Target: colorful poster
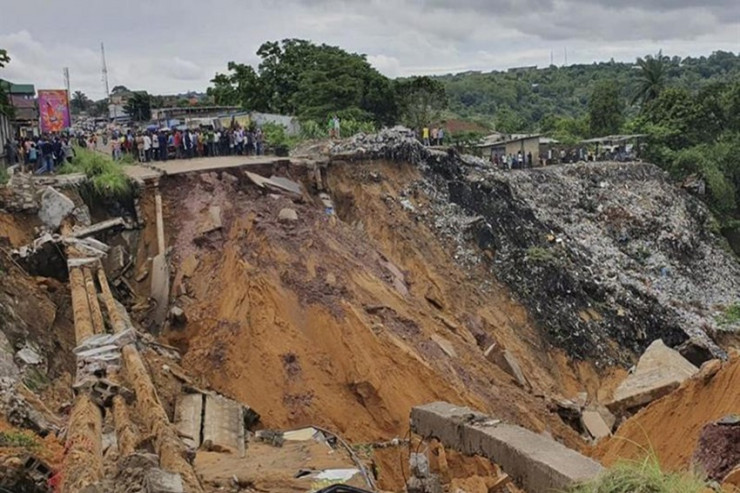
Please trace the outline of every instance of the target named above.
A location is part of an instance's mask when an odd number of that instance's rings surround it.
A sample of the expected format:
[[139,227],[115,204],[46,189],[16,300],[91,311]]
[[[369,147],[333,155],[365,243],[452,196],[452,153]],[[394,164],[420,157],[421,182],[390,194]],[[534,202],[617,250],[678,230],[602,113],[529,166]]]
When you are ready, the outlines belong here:
[[67,94],[67,90],[38,90],[38,101],[40,117],[40,125],[42,133],[51,133],[60,132],[70,127],[71,123]]

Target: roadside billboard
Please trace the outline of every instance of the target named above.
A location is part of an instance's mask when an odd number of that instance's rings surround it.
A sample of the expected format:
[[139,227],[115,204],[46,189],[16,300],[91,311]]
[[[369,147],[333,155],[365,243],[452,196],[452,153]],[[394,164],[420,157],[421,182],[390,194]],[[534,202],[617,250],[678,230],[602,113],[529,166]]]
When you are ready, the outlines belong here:
[[38,102],[40,117],[40,128],[43,133],[53,133],[63,131],[71,126],[71,121],[67,93],[63,88],[59,90],[38,90]]

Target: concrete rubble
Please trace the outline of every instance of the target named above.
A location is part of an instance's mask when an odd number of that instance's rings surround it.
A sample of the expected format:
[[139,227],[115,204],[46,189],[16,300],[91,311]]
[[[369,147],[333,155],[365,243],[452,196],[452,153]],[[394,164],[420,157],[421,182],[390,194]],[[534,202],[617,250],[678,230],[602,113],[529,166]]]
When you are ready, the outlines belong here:
[[543,435],[539,435],[518,426],[506,424],[465,407],[459,407],[448,403],[438,402],[412,408],[411,414],[411,430],[418,435],[437,438],[445,446],[469,455],[481,454],[497,464],[522,487],[527,491],[540,492],[564,490],[577,483],[592,479],[602,472],[603,468],[596,462]]
[[[601,163],[597,166],[582,163],[511,172],[495,169],[485,160],[422,146],[407,129],[393,128],[371,135],[359,134],[331,147],[332,161],[390,160],[417,166],[424,175],[399,196],[386,198],[452,242],[455,259],[464,267],[486,264],[496,279],[505,283],[545,330],[553,342],[577,358],[590,358],[601,364],[628,363],[630,354],[640,354],[654,339],[663,339],[670,347],[676,347],[696,365],[715,357],[727,357],[708,334],[715,330],[733,330],[717,324],[717,306],[729,306],[740,296],[740,266],[712,228],[712,215],[700,201],[677,188],[663,171],[653,165],[640,163]],[[432,199],[428,204],[417,204],[413,197],[417,189]],[[490,252],[491,261],[482,253]]]
[[50,230],[55,231],[61,226],[63,220],[67,218],[72,213],[75,208],[74,202],[65,195],[51,187],[47,187],[42,194],[38,216],[41,220]]
[[662,340],[656,340],[648,348],[640,359],[635,369],[619,386],[614,393],[613,400],[606,406],[613,412],[619,414],[634,410],[666,395],[677,388],[682,382],[696,374],[699,370],[676,351],[666,346]]
[[189,448],[195,449],[203,447],[208,450],[234,453],[240,457],[244,457],[245,450],[246,425],[259,419],[258,415],[251,409],[235,401],[211,392],[194,392],[180,395],[176,403],[174,424],[179,434]]
[[301,196],[303,192],[301,187],[298,183],[286,178],[272,175],[269,179],[255,173],[245,171],[246,176],[256,185],[260,188],[264,188],[270,190],[280,192],[285,192],[297,196]]

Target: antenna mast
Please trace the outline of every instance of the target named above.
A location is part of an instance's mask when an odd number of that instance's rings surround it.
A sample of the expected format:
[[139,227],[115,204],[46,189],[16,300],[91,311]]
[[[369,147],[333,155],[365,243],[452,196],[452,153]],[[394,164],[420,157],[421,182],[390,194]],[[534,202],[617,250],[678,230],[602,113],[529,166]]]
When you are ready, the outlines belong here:
[[68,100],[70,97],[70,87],[69,68],[64,66],[63,70],[63,74],[65,86],[66,92],[67,90],[67,94]]
[[105,51],[103,42],[101,42],[102,69],[102,79],[104,84],[106,97],[110,96],[108,77],[108,73],[105,55]]

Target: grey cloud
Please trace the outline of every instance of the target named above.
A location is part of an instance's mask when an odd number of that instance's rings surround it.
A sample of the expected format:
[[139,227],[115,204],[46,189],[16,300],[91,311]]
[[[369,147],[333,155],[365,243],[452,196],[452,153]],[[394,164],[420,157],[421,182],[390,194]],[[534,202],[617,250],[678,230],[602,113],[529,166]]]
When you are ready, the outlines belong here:
[[294,37],[341,46],[347,50],[368,54],[368,60],[389,76],[494,68],[548,63],[551,49],[560,52],[567,45],[571,62],[586,62],[613,57],[630,60],[661,48],[669,55],[706,54],[716,49],[737,50],[740,38],[740,3],[736,0],[708,0],[702,3],[688,0],[511,0],[239,0],[155,2],[148,0],[100,0],[92,6],[88,0],[53,2],[46,0],[27,0],[23,2],[6,2],[0,20],[0,47],[8,48],[13,60],[0,76],[34,83],[38,86],[57,87],[62,84],[61,68],[69,65],[74,89],[84,90],[92,97],[101,97],[99,42],[105,40],[111,83],[163,94],[205,89],[216,71],[224,71],[228,60],[257,64],[256,49],[265,41]]

